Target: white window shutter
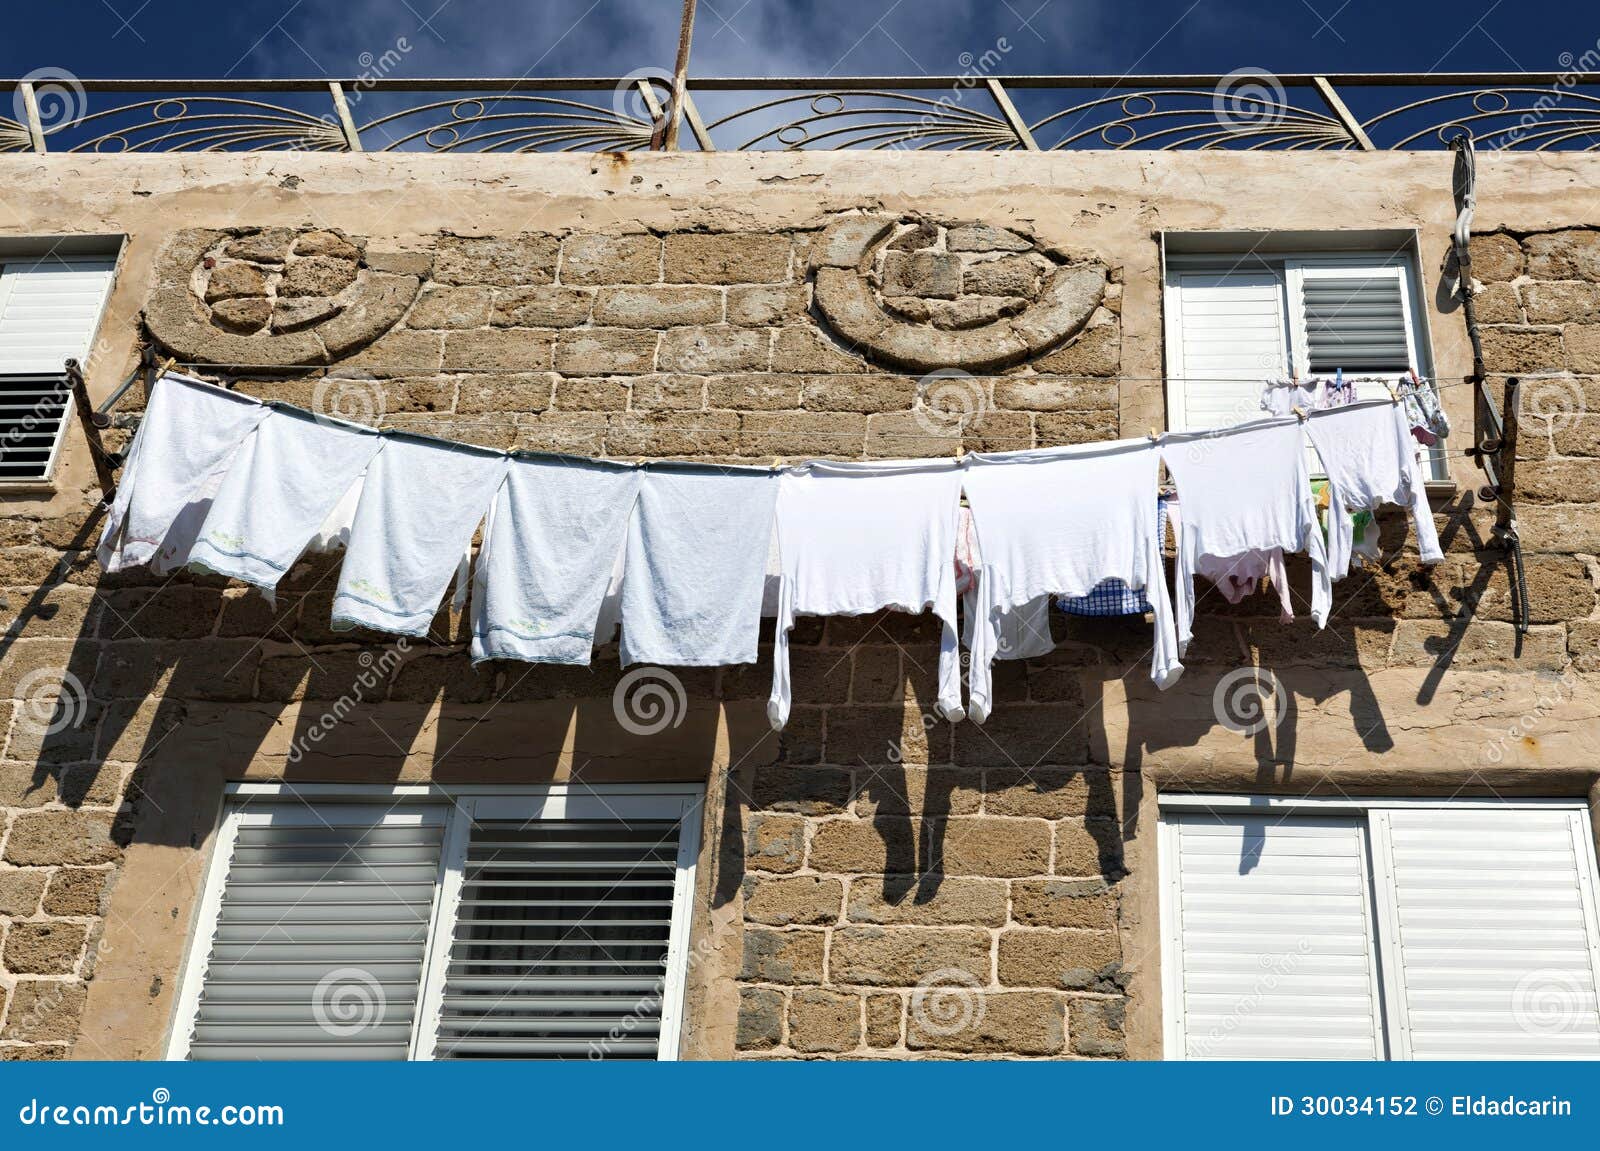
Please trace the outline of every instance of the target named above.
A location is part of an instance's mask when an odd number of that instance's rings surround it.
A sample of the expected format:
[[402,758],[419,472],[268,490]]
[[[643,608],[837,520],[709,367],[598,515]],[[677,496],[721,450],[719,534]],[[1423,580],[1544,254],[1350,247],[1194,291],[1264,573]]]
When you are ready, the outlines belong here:
[[63,368],[65,359],[87,360],[112,279],[113,261],[50,257],[0,265],[0,481],[42,481],[50,476],[72,406]]
[[198,1060],[405,1059],[410,1048],[439,879],[445,812],[437,808],[394,811],[330,804],[229,812],[217,850],[226,853],[222,883],[214,884],[202,920],[215,920],[213,936],[197,944],[197,965],[187,982],[199,990],[191,1011],[192,1030],[180,1038],[173,1054]]
[[662,1003],[675,917],[674,895],[680,885],[680,822],[654,819],[479,819],[471,826],[438,1020],[435,1058],[661,1058]]
[[1350,817],[1316,818],[1222,814],[1185,814],[1163,820],[1163,928],[1170,940],[1165,980],[1169,1059],[1380,1059],[1385,1056],[1362,820]]
[[1173,378],[1169,391],[1169,424],[1172,430],[1197,430],[1223,426],[1261,417],[1260,399],[1264,381],[1289,374],[1282,282],[1274,272],[1235,271],[1175,272],[1170,277],[1167,347]]
[[1600,1058],[1600,931],[1596,923],[1594,862],[1591,833],[1583,813],[1572,810],[1429,810],[1374,812],[1375,855],[1384,880],[1388,979],[1400,1056],[1421,1059]]
[[111,283],[113,260],[43,257],[33,260],[7,262],[0,269],[0,372],[10,374],[61,373],[65,358],[87,359]]
[[[1292,259],[1285,266],[1297,355],[1295,359],[1297,374],[1330,376],[1341,370],[1347,377],[1374,376],[1390,380],[1401,378],[1418,364],[1412,324],[1409,283],[1405,265],[1394,261],[1319,263]],[[1384,398],[1389,393],[1376,381],[1357,386],[1359,400]]]

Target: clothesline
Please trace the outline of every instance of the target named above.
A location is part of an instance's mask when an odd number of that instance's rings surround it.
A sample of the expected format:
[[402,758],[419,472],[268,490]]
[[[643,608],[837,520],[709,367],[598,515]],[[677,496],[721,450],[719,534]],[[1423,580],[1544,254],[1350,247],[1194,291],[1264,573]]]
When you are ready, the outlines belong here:
[[[357,375],[339,376],[337,372],[390,372],[423,375],[513,375],[552,370],[537,368],[472,367],[442,367],[437,364],[362,364],[345,368],[337,364],[270,366],[252,364],[173,361],[168,367],[200,371],[244,371],[273,374],[321,371],[333,373],[329,378],[360,379]],[[924,373],[942,379],[1040,379],[1111,382],[1251,383],[1266,385],[1273,377],[1253,376],[1176,376],[1097,375],[1047,372],[1034,376],[1014,376],[1001,373],[964,373],[960,375],[941,376],[936,373]],[[810,371],[790,373],[773,373],[774,377],[792,376],[854,375],[865,374],[906,377],[916,374],[909,372],[843,372]],[[1446,377],[1419,375],[1418,381],[1433,383],[1436,389],[1473,385],[1473,381],[1451,381]],[[699,375],[694,372],[645,372],[621,377],[627,379],[656,374]],[[1374,376],[1352,376],[1352,380],[1378,379]]]
[[[1405,407],[1383,399],[1260,419],[1209,431],[940,459],[841,462],[813,459],[782,468],[707,464],[692,460],[631,463],[484,448],[402,431],[383,432],[280,402],[266,402],[175,374],[156,382],[96,551],[107,573],[146,563],[163,575],[187,566],[250,583],[269,596],[306,551],[344,548],[331,626],[425,636],[455,576],[454,607],[468,613],[472,660],[508,659],[584,666],[620,624],[623,665],[722,666],[756,662],[762,613],[779,618],[768,719],[781,727],[790,709],[786,635],[796,616],[932,610],[941,618],[939,711],[952,721],[963,716],[959,646],[971,653],[966,713],[980,723],[989,709],[990,660],[1029,658],[1037,647],[1012,641],[1060,595],[1080,600],[1119,586],[1149,606],[1155,631],[1151,676],[1160,687],[1176,681],[1192,630],[1195,577],[1224,578],[1235,591],[1270,577],[1291,619],[1283,555],[1303,551],[1312,561],[1312,619],[1324,625],[1334,582],[1377,547],[1370,517],[1353,518],[1386,502],[1407,505],[1424,563],[1442,559]],[[1165,507],[1177,540],[1174,594],[1167,594],[1156,493],[1162,465],[1172,474],[1182,502]],[[957,637],[956,533],[964,493],[974,529],[964,635]],[[1321,527],[1304,449],[1308,435],[1327,467],[1327,526]],[[1227,451],[1184,450],[1226,436]]]

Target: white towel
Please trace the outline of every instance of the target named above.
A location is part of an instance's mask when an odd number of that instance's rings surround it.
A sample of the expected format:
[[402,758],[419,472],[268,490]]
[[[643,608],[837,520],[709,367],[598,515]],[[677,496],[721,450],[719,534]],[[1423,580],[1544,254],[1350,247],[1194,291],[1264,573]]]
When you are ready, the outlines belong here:
[[269,596],[385,442],[376,431],[291,408],[275,408],[243,444],[219,489],[190,554],[190,565],[235,578],[263,589]]
[[474,663],[492,658],[583,665],[590,664],[597,621],[610,574],[622,553],[630,515],[636,501],[643,473],[638,468],[572,459],[515,459],[489,514],[473,586],[471,657]]
[[351,531],[365,481],[365,471],[350,484],[350,485],[307,544],[306,551],[310,553],[328,553],[348,546]]
[[1161,688],[1169,687],[1181,674],[1170,601],[1165,584],[1156,500],[1160,461],[1159,447],[1146,438],[1020,452],[970,455],[964,484],[978,538],[979,567],[975,584],[976,619],[970,630],[969,716],[981,723],[992,705],[991,662],[999,653],[1001,617],[1052,593],[1081,598],[1112,577],[1147,593],[1155,623],[1151,677]]
[[767,469],[652,464],[644,470],[636,508],[629,525],[622,589],[621,662],[705,667],[749,663],[756,661],[762,593],[779,476]]
[[917,614],[931,608],[943,623],[940,646],[937,707],[944,719],[959,720],[962,716],[954,561],[962,474],[955,461],[918,462],[861,463],[813,462],[785,473],[780,484],[777,519],[782,578],[774,647],[774,683],[767,707],[772,727],[783,728],[790,713],[789,633],[798,614],[862,614],[888,607]]
[[161,575],[182,568],[224,476],[244,440],[266,416],[270,410],[252,397],[236,395],[219,386],[183,376],[167,375],[156,381],[138,431],[129,451],[120,482],[96,551],[103,570],[114,573],[147,562]]
[[[332,623],[337,630],[358,626],[402,635],[425,636],[452,577],[465,561],[472,539],[505,475],[510,461],[506,454],[444,444],[401,435],[391,435],[368,469],[333,604]],[[458,578],[458,598],[463,587]]]
[[1442,554],[1409,421],[1402,406],[1386,399],[1312,414],[1305,426],[1329,479],[1327,582],[1340,580],[1348,573],[1354,548],[1353,526],[1350,513],[1374,510],[1386,503],[1400,504],[1409,510],[1422,563],[1440,563]]

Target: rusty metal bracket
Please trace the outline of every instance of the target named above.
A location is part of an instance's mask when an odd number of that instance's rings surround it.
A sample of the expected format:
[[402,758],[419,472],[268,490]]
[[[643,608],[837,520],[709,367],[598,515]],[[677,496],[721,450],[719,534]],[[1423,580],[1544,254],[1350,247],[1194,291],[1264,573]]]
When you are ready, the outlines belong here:
[[95,410],[90,399],[81,367],[75,358],[67,358],[64,367],[78,421],[88,445],[104,503],[110,504],[116,493],[114,473],[116,461],[104,446],[102,431],[111,425],[111,416]]

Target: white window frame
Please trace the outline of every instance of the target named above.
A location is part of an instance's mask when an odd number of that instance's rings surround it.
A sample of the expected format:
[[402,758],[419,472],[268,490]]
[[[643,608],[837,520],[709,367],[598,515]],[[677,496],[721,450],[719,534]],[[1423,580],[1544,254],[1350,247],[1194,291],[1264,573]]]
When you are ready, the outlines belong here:
[[1400,946],[1392,857],[1386,814],[1398,810],[1556,810],[1573,814],[1573,835],[1578,858],[1587,861],[1588,872],[1580,872],[1581,901],[1590,939],[1590,963],[1600,988],[1600,907],[1593,877],[1600,874],[1588,803],[1580,799],[1513,799],[1377,797],[1294,797],[1228,794],[1165,793],[1158,796],[1157,859],[1163,1007],[1163,1059],[1178,1061],[1186,1060],[1178,951],[1181,939],[1179,876],[1177,870],[1177,823],[1167,816],[1184,814],[1281,815],[1285,818],[1327,816],[1360,818],[1359,831],[1365,849],[1362,867],[1382,1002],[1383,1042],[1387,1060],[1413,1059],[1398,965],[1385,957]]
[[[1163,331],[1168,380],[1166,410],[1168,431],[1188,431],[1188,382],[1184,359],[1182,278],[1196,273],[1249,275],[1274,278],[1278,291],[1278,309],[1287,359],[1279,374],[1310,376],[1309,351],[1304,315],[1302,287],[1308,269],[1319,275],[1372,278],[1374,273],[1399,279],[1409,367],[1424,379],[1433,376],[1429,335],[1419,295],[1415,256],[1408,245],[1398,249],[1375,247],[1368,249],[1271,251],[1228,253],[1168,253],[1164,258]],[[1423,456],[1428,480],[1444,479],[1443,441]],[[1407,373],[1363,371],[1355,375],[1398,382]]]
[[[100,254],[87,253],[57,254],[54,243],[46,250],[31,253],[24,249],[8,255],[0,250],[0,316],[4,311],[14,289],[18,272],[7,270],[36,266],[47,261],[69,267],[87,265],[109,265],[104,287],[83,348],[76,356],[82,368],[87,371],[89,358],[98,341],[99,332],[115,282],[120,260],[121,238]],[[0,491],[52,484],[68,429],[76,417],[76,399],[69,389],[42,476],[25,478],[0,478]],[[14,370],[0,359],[0,376],[52,376],[64,371],[64,363],[46,372]]]
[[[657,1061],[675,1061],[680,1044],[704,787],[697,784],[560,784],[514,787],[467,785],[456,787],[262,783],[239,783],[227,785],[187,946],[180,989],[175,999],[165,1059],[186,1060],[198,1012],[206,969],[221,910],[224,884],[240,826],[277,821],[298,824],[318,824],[317,807],[334,804],[387,825],[424,822],[435,814],[446,826],[408,1060],[431,1061],[435,1050],[453,925],[459,904],[470,829],[475,819],[519,819],[676,820],[680,828],[668,949],[664,971]],[[262,799],[263,807],[251,810],[250,799]]]

